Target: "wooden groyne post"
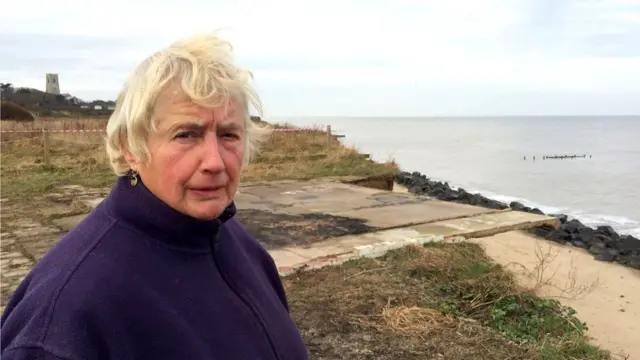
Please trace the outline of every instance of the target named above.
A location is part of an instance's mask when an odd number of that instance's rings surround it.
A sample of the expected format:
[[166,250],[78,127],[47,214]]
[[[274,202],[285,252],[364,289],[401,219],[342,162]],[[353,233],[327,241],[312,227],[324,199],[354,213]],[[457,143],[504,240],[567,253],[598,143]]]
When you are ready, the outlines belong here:
[[[586,158],[592,158],[592,155],[583,154],[581,155],[574,154],[572,155],[545,155],[541,158],[544,160],[549,159],[567,159]],[[527,156],[523,156],[523,160],[527,160]],[[534,155],[533,157],[532,157],[535,162],[536,158]]]
[[331,148],[334,142],[334,138],[337,142],[339,138],[345,138],[345,135],[337,135],[333,133],[331,125],[327,125],[326,127],[327,141],[327,148]]
[[[568,159],[583,158],[587,158],[587,156],[586,154],[578,155],[575,154],[571,155],[553,155],[543,156],[543,159]],[[591,155],[589,155],[589,158],[591,158]]]

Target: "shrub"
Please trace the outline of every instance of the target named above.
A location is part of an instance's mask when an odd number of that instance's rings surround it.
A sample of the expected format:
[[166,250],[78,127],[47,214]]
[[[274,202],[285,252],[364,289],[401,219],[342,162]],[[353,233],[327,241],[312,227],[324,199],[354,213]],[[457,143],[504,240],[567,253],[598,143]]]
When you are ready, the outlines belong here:
[[6,101],[0,101],[0,119],[5,120],[30,121],[36,120],[33,114],[26,109],[14,103]]

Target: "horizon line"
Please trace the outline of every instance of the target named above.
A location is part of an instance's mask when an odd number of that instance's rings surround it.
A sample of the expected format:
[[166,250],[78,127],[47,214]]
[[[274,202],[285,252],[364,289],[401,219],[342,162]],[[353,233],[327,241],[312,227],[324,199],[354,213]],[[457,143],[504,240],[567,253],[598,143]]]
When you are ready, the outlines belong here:
[[280,115],[266,116],[264,117],[279,118],[331,118],[374,119],[398,118],[411,119],[438,118],[438,119],[447,118],[511,118],[515,117],[526,118],[555,117],[573,118],[582,117],[580,118],[589,117],[640,117],[640,113],[636,114],[574,114],[570,115],[562,114],[543,114],[539,115],[523,114],[495,115],[414,115],[410,116],[402,115],[384,115],[386,116],[374,115],[369,116],[367,115]]

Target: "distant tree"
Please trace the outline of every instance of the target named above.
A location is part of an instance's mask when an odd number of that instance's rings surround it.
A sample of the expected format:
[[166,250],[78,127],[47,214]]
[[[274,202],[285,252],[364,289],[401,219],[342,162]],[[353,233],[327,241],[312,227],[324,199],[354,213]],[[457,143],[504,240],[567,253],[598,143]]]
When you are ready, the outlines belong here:
[[4,98],[12,93],[11,83],[0,83],[0,97],[3,98]]

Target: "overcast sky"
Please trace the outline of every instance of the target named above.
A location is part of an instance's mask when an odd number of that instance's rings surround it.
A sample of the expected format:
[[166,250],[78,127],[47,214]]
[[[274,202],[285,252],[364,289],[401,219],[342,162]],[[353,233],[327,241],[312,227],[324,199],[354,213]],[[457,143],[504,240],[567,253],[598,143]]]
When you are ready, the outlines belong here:
[[255,84],[263,100],[267,116],[389,116],[551,114],[640,114],[640,0],[325,0],[321,1],[279,0],[111,0],[107,2],[88,0],[22,0],[4,3],[0,12],[0,82],[44,89],[46,72],[59,73],[62,92],[72,94],[84,99],[114,99],[126,76],[138,62],[154,51],[185,35],[214,28],[225,28],[222,34],[234,45],[238,62],[255,72]]

